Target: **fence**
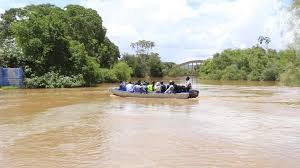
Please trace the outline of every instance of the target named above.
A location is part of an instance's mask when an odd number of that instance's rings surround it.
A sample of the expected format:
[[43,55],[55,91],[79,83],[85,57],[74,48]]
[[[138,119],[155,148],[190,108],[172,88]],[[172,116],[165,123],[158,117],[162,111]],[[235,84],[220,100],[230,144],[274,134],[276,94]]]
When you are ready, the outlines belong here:
[[0,86],[12,86],[21,87],[23,86],[24,74],[23,69],[21,68],[0,68]]

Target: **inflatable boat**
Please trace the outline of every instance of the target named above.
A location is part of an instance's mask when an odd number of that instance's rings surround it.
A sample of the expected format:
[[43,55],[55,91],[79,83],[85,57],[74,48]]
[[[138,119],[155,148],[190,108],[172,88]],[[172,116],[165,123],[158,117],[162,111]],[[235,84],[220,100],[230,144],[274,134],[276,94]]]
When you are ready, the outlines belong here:
[[117,88],[113,88],[109,91],[114,95],[122,97],[129,97],[146,98],[166,98],[183,99],[194,98],[198,97],[199,93],[200,92],[196,90],[192,90],[188,92],[178,93],[173,94],[159,93],[133,93],[125,91],[120,90]]

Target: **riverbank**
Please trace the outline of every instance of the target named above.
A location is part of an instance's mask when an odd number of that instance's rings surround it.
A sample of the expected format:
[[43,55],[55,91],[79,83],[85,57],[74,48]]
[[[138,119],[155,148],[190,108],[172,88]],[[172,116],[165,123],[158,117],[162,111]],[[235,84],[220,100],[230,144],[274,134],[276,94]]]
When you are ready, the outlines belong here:
[[[257,81],[237,80],[215,80],[199,79],[198,77],[192,76],[191,75],[191,79],[190,79],[192,83],[199,82],[199,80],[202,84],[217,85],[225,85],[242,86],[240,85],[247,86],[264,86],[293,87],[300,87],[298,86],[288,86],[283,84],[278,81]],[[158,78],[150,78],[152,77],[144,78],[132,78],[127,81],[127,82],[131,81],[129,82],[146,81],[150,82],[153,81],[157,81],[161,82],[162,81],[166,84],[168,84],[170,80],[175,81],[175,83],[180,84],[184,84],[186,76],[174,77],[170,77],[166,76],[168,77]],[[87,87],[85,86],[71,87],[65,88],[61,87],[57,88],[56,89],[60,89],[89,88],[93,88],[105,85],[113,85],[118,88],[119,83],[108,82],[106,83],[102,83],[96,84],[92,86]],[[55,88],[54,87],[46,88],[19,88],[12,86],[6,86],[1,88],[3,89],[1,90],[18,89],[55,89]]]

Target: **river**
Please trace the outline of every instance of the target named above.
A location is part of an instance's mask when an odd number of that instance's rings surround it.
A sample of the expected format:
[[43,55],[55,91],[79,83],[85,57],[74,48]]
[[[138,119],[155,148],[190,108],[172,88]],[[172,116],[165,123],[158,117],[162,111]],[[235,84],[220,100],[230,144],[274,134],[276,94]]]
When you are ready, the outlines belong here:
[[[200,96],[195,99],[183,100],[122,98],[110,95],[108,90],[114,84],[103,84],[93,88],[57,89],[36,89],[4,90],[0,91],[0,168],[54,168],[58,167],[69,168],[152,168],[156,167],[163,168],[264,168],[293,168],[300,167],[300,88],[279,86],[274,83],[260,82],[238,82],[200,81],[193,78],[193,87],[200,90]],[[176,82],[184,82],[181,78]]]

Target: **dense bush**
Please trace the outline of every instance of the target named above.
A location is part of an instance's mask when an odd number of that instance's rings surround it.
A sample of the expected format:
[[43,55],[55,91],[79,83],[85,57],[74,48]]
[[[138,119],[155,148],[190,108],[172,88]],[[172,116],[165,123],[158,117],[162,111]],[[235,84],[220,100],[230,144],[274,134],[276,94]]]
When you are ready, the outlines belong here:
[[172,69],[177,66],[176,63],[170,62],[165,62],[161,63],[163,64],[163,69],[162,70],[163,76],[169,76],[169,74],[171,70]]
[[114,83],[120,81],[117,77],[113,70],[111,69],[106,69],[102,68],[104,69],[100,69],[101,83],[104,82],[110,83]]
[[132,70],[127,64],[123,62],[120,62],[114,65],[112,71],[113,69],[113,72],[117,78],[118,79],[123,81],[127,81],[131,76],[132,72]]
[[86,85],[91,86],[94,84],[101,82],[100,69],[99,64],[97,64],[96,60],[92,58],[88,58],[87,61],[86,65],[83,66],[82,70],[83,78],[86,83]]
[[256,46],[248,49],[226,50],[221,53],[215,54],[213,58],[205,61],[200,67],[198,71],[199,76],[204,79],[221,80],[243,80],[266,81],[279,81],[285,84],[290,85],[299,85],[300,77],[300,73],[299,69],[300,63],[300,59],[297,52],[291,49],[289,49],[278,52],[274,50],[266,50],[260,47]]
[[199,74],[201,78],[220,80],[245,80],[243,79],[252,80],[260,80],[263,72],[266,66],[267,61],[264,61],[269,59],[269,56],[273,56],[272,51],[267,52],[263,49],[259,47],[254,47],[250,49],[240,50],[241,49],[235,50],[226,50],[221,53],[215,54],[213,58],[206,61],[200,66],[199,70]]
[[74,76],[62,76],[57,73],[53,72],[48,72],[42,76],[29,78],[25,78],[24,85],[27,88],[64,88],[79,87],[84,85],[85,83],[83,78],[82,75]]
[[295,67],[291,68],[286,71],[280,75],[280,80],[281,80],[283,84],[290,86],[300,86],[300,67]]
[[236,80],[245,79],[246,77],[246,73],[242,70],[239,69],[237,65],[229,65],[231,66],[227,66],[222,72],[223,73],[221,79],[224,80]]
[[272,61],[273,62],[269,62],[266,67],[262,72],[261,76],[261,80],[266,81],[275,81],[279,80],[279,72],[280,74],[279,66],[276,62]]
[[167,73],[166,72],[167,76],[173,77],[182,76],[189,74],[190,74],[188,70],[181,68],[178,66],[174,66],[173,68],[169,69]]

